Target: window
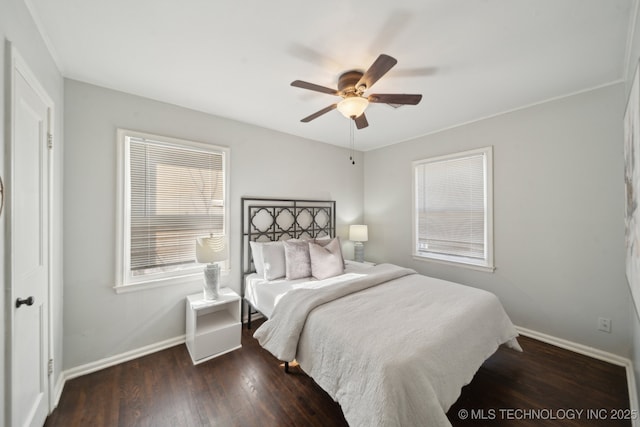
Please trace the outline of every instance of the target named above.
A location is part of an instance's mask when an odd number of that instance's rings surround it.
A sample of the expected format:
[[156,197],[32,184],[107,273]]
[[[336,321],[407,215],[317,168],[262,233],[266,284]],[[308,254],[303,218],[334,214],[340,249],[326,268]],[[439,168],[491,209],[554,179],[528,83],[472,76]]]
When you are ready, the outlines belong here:
[[414,186],[414,230],[413,255],[418,259],[429,259],[459,264],[493,271],[492,164],[492,146],[471,151],[413,162]]
[[118,244],[119,278],[116,288],[139,284],[150,285],[175,283],[177,278],[200,273],[203,267],[195,262],[195,237],[210,234],[227,234],[227,209],[226,196],[228,149],[210,145],[124,130],[118,130],[119,154],[119,192],[119,240]]

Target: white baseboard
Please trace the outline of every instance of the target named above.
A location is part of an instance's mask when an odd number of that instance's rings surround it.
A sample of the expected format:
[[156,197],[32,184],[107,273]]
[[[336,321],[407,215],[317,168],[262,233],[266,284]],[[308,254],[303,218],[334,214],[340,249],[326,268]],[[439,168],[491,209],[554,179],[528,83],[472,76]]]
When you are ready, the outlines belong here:
[[620,366],[626,366],[632,362],[628,359],[611,353],[563,339],[525,328],[524,327],[516,326],[518,332],[523,335],[540,341],[584,355]]
[[[633,364],[631,360],[611,353],[556,337],[522,327],[516,326],[517,331],[522,335],[565,349],[580,354],[620,366],[625,367],[628,387],[630,410],[637,414],[639,410],[638,401],[638,397]],[[632,423],[634,427],[640,427],[640,420],[633,418]]]
[[[253,313],[251,317],[252,323],[254,320],[258,320],[264,318],[264,316],[260,313]],[[246,313],[243,319],[243,324],[247,324],[248,320],[248,315],[247,317]]]
[[62,373],[58,376],[58,379],[54,387],[54,392],[53,407],[52,409],[57,407],[66,381],[64,372],[60,372]]
[[113,366],[150,354],[181,344],[185,342],[185,335],[181,335],[173,338],[149,345],[93,362],[63,371],[56,385],[56,393],[55,406],[57,407],[64,385],[66,381],[78,377],[107,368]]

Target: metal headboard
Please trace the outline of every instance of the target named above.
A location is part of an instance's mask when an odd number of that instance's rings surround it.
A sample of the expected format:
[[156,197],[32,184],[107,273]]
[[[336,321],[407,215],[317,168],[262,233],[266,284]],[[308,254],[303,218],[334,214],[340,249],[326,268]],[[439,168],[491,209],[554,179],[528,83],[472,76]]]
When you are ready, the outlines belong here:
[[241,293],[243,300],[245,295],[245,276],[255,271],[249,241],[273,241],[286,240],[294,238],[313,238],[325,236],[335,237],[336,223],[336,202],[327,200],[285,199],[250,197],[242,197],[241,220],[241,272]]

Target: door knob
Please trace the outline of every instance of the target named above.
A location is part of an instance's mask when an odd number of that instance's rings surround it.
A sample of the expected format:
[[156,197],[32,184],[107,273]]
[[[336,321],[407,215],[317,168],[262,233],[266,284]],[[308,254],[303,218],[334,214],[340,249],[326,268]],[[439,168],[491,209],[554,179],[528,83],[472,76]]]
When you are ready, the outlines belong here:
[[32,306],[34,302],[34,300],[33,296],[31,296],[25,299],[17,298],[16,303],[16,308],[18,308],[22,305],[25,304],[28,306]]

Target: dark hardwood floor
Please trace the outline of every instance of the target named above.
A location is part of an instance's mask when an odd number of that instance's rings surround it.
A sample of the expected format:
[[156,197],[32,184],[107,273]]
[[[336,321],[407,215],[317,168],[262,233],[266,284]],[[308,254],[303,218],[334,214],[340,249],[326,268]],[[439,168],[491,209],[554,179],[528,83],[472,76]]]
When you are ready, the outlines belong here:
[[[96,426],[173,426],[346,426],[340,407],[307,376],[296,367],[292,367],[291,374],[285,374],[278,361],[260,347],[251,335],[253,331],[244,330],[241,349],[196,366],[192,364],[185,346],[181,345],[81,377],[67,381],[57,409],[47,419],[45,427]],[[453,426],[631,426],[625,369],[580,355],[521,336],[522,354],[502,347],[487,360],[447,414]],[[615,416],[628,419],[613,420]]]

